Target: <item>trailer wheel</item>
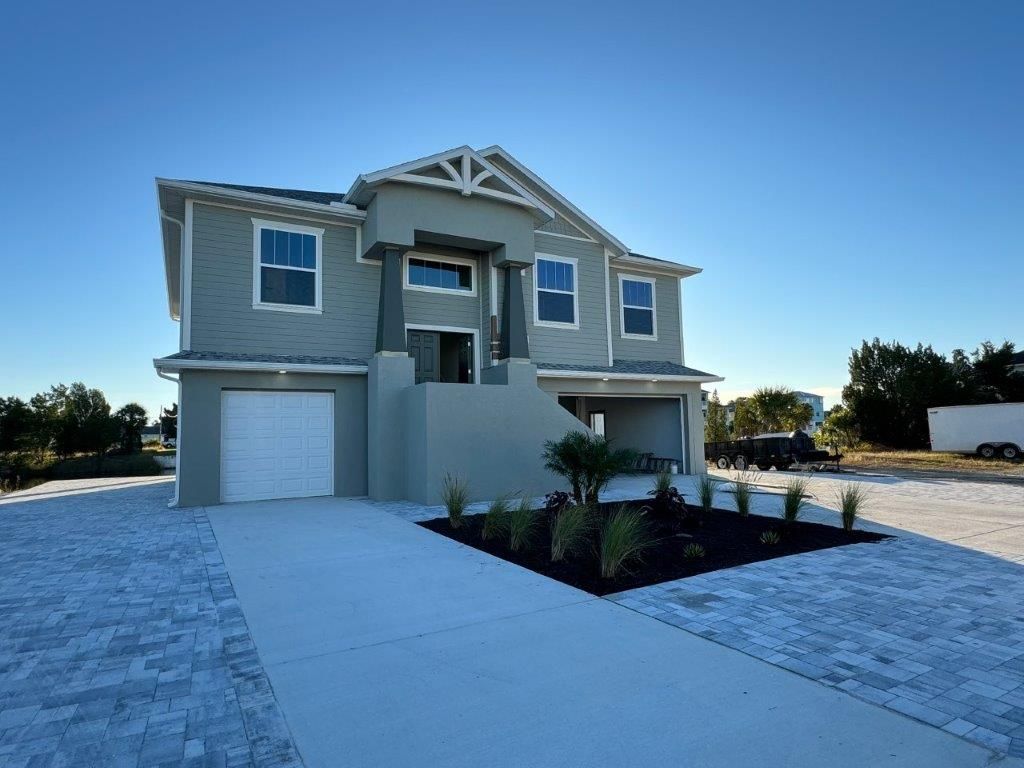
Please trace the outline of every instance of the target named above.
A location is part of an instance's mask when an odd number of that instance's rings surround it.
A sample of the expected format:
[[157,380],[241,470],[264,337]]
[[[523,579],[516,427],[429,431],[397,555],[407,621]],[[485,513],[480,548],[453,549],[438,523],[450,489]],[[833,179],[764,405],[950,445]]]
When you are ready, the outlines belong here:
[[977,453],[982,457],[988,459],[992,458],[996,455],[996,451],[995,447],[989,444],[981,444],[977,449]]
[[746,458],[742,455],[737,455],[733,461],[733,465],[736,470],[740,471],[744,471],[748,468],[748,464]]
[[722,455],[717,458],[716,464],[717,468],[722,469],[729,469],[730,461],[727,455]]
[[1016,445],[1011,444],[1007,444],[1001,447],[1001,454],[1004,459],[1012,460],[1017,459],[1020,455],[1020,451]]

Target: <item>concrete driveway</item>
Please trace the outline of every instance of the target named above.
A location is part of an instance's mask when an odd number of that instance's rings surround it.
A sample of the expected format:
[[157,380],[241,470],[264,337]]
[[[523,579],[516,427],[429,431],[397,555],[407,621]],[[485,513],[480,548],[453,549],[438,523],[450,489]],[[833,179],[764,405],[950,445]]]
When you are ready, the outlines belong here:
[[609,601],[596,598],[451,541],[360,501],[316,499],[211,507],[209,517],[255,644],[306,766],[563,766],[746,765],[797,766],[949,766],[1022,765],[980,746],[676,628]]

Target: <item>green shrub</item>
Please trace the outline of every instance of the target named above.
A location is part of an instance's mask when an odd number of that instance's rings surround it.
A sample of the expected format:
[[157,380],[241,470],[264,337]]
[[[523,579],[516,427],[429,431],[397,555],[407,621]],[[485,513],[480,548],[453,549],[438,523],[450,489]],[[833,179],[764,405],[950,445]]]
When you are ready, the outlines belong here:
[[721,481],[711,475],[706,473],[699,476],[696,485],[696,490],[699,503],[704,512],[708,514],[712,511],[714,504],[714,499]]
[[668,493],[673,486],[673,477],[671,473],[667,471],[660,471],[655,477],[655,483],[648,495],[655,496]]
[[640,558],[644,550],[653,545],[654,541],[643,512],[624,504],[607,518],[602,528],[600,546],[600,575],[605,578],[615,578],[627,563]]
[[594,516],[589,508],[584,505],[574,505],[565,508],[552,519],[550,531],[551,535],[551,560],[555,562],[563,560],[565,555],[577,552],[585,546],[589,539],[593,526]]
[[853,530],[855,522],[859,516],[867,497],[866,489],[862,486],[854,483],[844,483],[838,493],[837,499],[842,521],[843,529],[848,532]]
[[763,531],[760,537],[761,544],[772,545],[777,545],[780,541],[780,536],[778,532],[773,530]]
[[627,472],[636,461],[636,452],[628,449],[614,450],[608,438],[579,431],[571,431],[558,441],[546,441],[543,455],[547,469],[564,477],[571,484],[576,500],[596,507],[600,493],[616,475]]
[[85,478],[160,475],[162,470],[150,454],[137,453],[124,455],[110,455],[99,458],[95,456],[76,456],[59,461],[44,469],[42,473],[49,479],[78,479]]
[[509,496],[505,495],[492,501],[485,515],[481,535],[482,539],[487,540],[504,537],[508,530],[510,505]]
[[786,484],[783,496],[783,519],[785,523],[790,524],[798,520],[806,506],[806,495],[808,484],[805,478],[795,477]]
[[447,511],[450,526],[454,529],[461,527],[464,514],[469,502],[468,484],[462,478],[446,473],[443,481],[441,494],[444,505]]
[[737,512],[744,517],[749,516],[754,486],[757,480],[757,475],[746,472],[740,472],[734,482],[734,487],[733,494],[736,502]]
[[530,546],[537,535],[540,516],[532,510],[532,500],[528,497],[523,497],[515,508],[511,510],[508,517],[509,547],[511,551],[518,552]]
[[686,559],[697,559],[705,557],[706,552],[705,548],[699,543],[694,542],[686,545],[683,550],[683,557]]

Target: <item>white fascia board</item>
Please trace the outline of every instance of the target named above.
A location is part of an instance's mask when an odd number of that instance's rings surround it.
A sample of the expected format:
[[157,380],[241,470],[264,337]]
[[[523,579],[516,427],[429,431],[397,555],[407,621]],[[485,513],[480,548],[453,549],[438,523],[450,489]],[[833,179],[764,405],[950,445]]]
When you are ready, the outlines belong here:
[[184,370],[227,370],[277,372],[283,370],[289,373],[325,373],[363,375],[367,374],[368,367],[364,365],[292,364],[257,361],[180,360],[168,360],[156,357],[152,362],[157,371],[174,372]]
[[626,255],[615,257],[613,261],[613,266],[628,265],[633,269],[660,274],[668,274],[687,277],[701,273],[703,269],[687,265],[665,262],[655,262],[645,259],[640,259]]
[[312,212],[326,214],[358,224],[365,220],[366,212],[358,209],[298,200],[291,198],[242,191],[218,186],[158,178],[156,180],[158,186],[179,191],[186,194],[207,194],[225,198]]
[[509,163],[542,189],[553,198],[562,206],[579,219],[617,249],[624,253],[628,253],[630,249],[558,192],[539,176],[512,156],[498,144],[479,150],[478,154],[486,158],[496,154]]
[[628,381],[633,380],[651,381],[655,379],[660,382],[688,382],[711,383],[724,381],[725,378],[711,375],[703,376],[673,375],[621,373],[585,371],[538,369],[538,377],[555,378],[596,379],[607,379],[611,381],[620,380]]

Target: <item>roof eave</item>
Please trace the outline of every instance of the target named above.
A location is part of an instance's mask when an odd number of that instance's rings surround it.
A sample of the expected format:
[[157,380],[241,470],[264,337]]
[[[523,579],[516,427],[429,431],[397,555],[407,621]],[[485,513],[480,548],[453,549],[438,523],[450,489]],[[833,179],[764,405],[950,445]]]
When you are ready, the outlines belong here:
[[157,177],[156,181],[158,189],[162,187],[184,193],[203,194],[258,204],[271,205],[303,211],[326,214],[351,221],[362,222],[366,216],[366,211],[327,204],[309,202],[296,199],[250,192],[212,185],[181,181]]
[[723,377],[711,375],[682,375],[647,373],[621,373],[593,371],[550,369],[539,369],[537,373],[538,377],[557,378],[567,378],[638,381],[712,383],[724,381]]
[[161,358],[154,358],[153,363],[155,370],[167,372],[179,372],[183,370],[229,370],[300,373],[365,374],[369,371],[366,365],[292,363],[261,361],[214,360],[184,360]]
[[628,265],[635,269],[655,272],[675,274],[682,278],[693,276],[703,272],[702,268],[666,261],[656,261],[633,257],[626,254],[612,259],[615,265]]

